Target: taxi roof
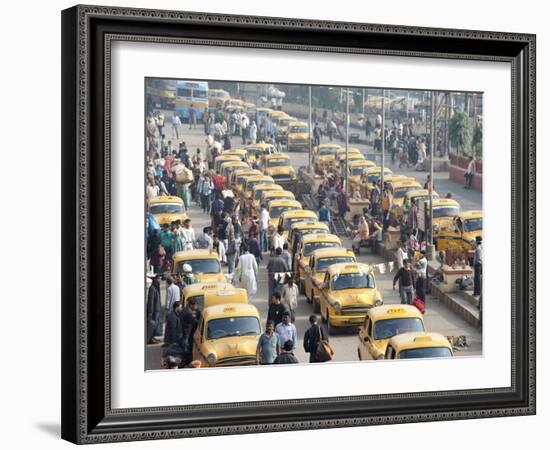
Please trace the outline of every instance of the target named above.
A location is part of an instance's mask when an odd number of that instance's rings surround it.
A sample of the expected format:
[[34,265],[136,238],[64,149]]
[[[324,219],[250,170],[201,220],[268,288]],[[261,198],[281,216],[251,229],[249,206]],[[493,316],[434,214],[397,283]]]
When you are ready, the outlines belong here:
[[318,146],[319,149],[324,148],[333,148],[340,149],[343,147],[339,144],[336,144],[326,143]]
[[[361,153],[361,151],[359,149],[351,147],[348,147],[347,151],[349,152],[347,153]],[[346,151],[345,147],[340,147],[337,151],[338,154],[345,153]]]
[[176,196],[158,196],[160,197],[153,198],[148,200],[148,204],[169,203],[174,203],[183,204],[183,200],[180,197]]
[[277,191],[281,191],[284,189],[281,185],[274,183],[270,184],[263,184],[254,186],[253,191],[264,190],[270,191],[268,190]]
[[458,207],[460,206],[458,202],[453,199],[439,198],[433,200],[433,207],[444,206],[454,206]]
[[307,127],[307,123],[299,121],[297,121],[290,124],[289,123],[289,128],[301,126]]
[[[367,169],[367,174],[377,173],[381,172],[381,169],[383,169],[379,166],[375,166],[377,167],[374,167]],[[384,167],[384,173],[388,173],[391,174],[393,173],[392,170],[387,167]]]
[[309,218],[313,217],[317,218],[317,217],[316,213],[310,210],[295,210],[293,211],[289,211],[285,212],[282,216],[283,220],[289,218],[301,218],[299,217]]
[[[409,198],[417,197],[421,196],[425,196],[429,195],[429,190],[427,189],[416,189],[407,192],[406,195]],[[432,191],[432,195],[435,197],[439,197],[439,195],[436,191]]]
[[221,156],[225,155],[229,155],[238,154],[243,155],[247,153],[247,150],[245,149],[229,149],[231,150],[227,150],[222,153]]
[[271,113],[275,111],[270,108],[262,107],[257,107],[257,112],[262,112]]
[[362,271],[368,273],[372,272],[372,267],[368,264],[356,262],[354,263],[348,262],[350,263],[340,263],[329,266],[328,270],[331,275],[337,274],[356,273]]
[[[330,248],[323,248],[315,250],[310,256],[317,259],[322,258],[334,257],[343,256],[353,256],[355,259],[356,257],[355,253],[350,249],[342,247],[334,247]],[[349,264],[348,262],[343,264]]]
[[357,160],[350,162],[349,166],[351,167],[362,166],[368,166],[375,167],[376,165],[376,163],[370,160],[366,159],[361,159]]
[[235,174],[238,176],[245,175],[252,175],[257,174],[259,175],[263,173],[257,169],[253,169],[249,167],[247,168],[243,167],[241,170],[237,169],[234,173]]
[[310,243],[315,242],[332,242],[341,243],[341,239],[337,235],[326,233],[311,233],[313,234],[308,234],[302,237],[302,244]]
[[183,289],[183,293],[185,298],[194,296],[202,294],[208,290],[225,290],[234,289],[233,285],[229,283],[223,282],[204,282],[200,283],[196,283],[188,285]]
[[396,349],[402,350],[408,348],[446,347],[452,350],[452,348],[447,338],[439,333],[431,332],[408,332],[406,333],[399,334],[391,338],[389,343]]
[[295,223],[291,225],[291,231],[303,229],[314,228],[325,228],[328,233],[329,228],[327,224],[326,223],[317,221],[311,222],[303,221],[305,222],[295,222]]
[[459,215],[462,219],[466,219],[482,218],[483,216],[483,212],[480,210],[469,210],[468,211],[464,211]]
[[237,156],[233,154],[227,154],[223,153],[215,158],[215,162],[223,160],[231,161],[230,160],[240,161],[240,158]]
[[232,161],[227,161],[222,163],[220,166],[220,168],[234,167],[240,167],[244,168],[251,167],[246,162],[239,160],[240,161],[236,161],[230,160]]
[[258,143],[256,144],[251,144],[246,146],[245,149],[247,149],[251,148],[251,149],[255,148],[259,148],[264,149],[270,147],[274,147],[274,145],[272,144],[262,143]]
[[402,179],[401,181],[401,179],[395,182],[393,187],[396,189],[400,187],[416,187],[420,188],[422,187],[418,182],[417,180],[412,177],[408,177],[410,178]]
[[297,200],[289,199],[283,198],[285,199],[275,199],[271,201],[269,205],[269,210],[273,207],[280,206],[296,206],[301,208],[302,204],[298,201]]
[[273,109],[272,116],[285,117],[289,115],[285,112],[280,110],[274,110]]
[[391,318],[398,318],[415,317],[422,318],[422,314],[420,312],[416,307],[412,305],[402,304],[387,304],[385,305],[377,306],[369,309],[368,314],[370,318],[374,321]]
[[249,316],[260,317],[257,309],[254,305],[250,304],[231,303],[230,304],[214,305],[208,307],[203,310],[202,315],[205,321],[211,319],[225,317],[245,316]]
[[246,181],[247,183],[251,181],[270,181],[274,183],[272,184],[276,184],[271,176],[264,175],[260,175],[254,176],[255,175],[248,177],[247,176]]
[[217,252],[213,250],[203,249],[195,249],[193,250],[186,250],[177,252],[173,255],[173,259],[176,261],[195,259],[219,259]]
[[281,189],[279,189],[275,188],[262,193],[262,196],[266,198],[273,197],[290,198],[294,199],[295,197],[294,193],[293,193],[282,188],[282,186],[278,185]]
[[284,153],[274,153],[272,154],[266,155],[265,159],[267,160],[272,159],[290,159],[289,155],[288,155]]

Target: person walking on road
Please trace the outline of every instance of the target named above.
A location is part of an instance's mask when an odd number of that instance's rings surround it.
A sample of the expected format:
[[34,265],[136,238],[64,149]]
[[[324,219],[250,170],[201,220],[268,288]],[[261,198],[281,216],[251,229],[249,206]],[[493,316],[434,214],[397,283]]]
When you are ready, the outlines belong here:
[[152,278],[152,282],[148,290],[147,303],[147,344],[154,344],[162,334],[161,309],[161,302],[160,285],[161,275],[157,273],[149,276]]
[[241,287],[246,288],[250,300],[257,292],[257,283],[258,265],[254,256],[250,254],[248,246],[244,244],[243,249],[243,254],[241,254],[238,260],[238,266],[236,272],[236,278],[239,282]]
[[309,317],[310,328],[305,332],[303,342],[304,351],[309,354],[309,362],[312,363],[323,362],[318,360],[317,355],[317,350],[319,342],[322,340],[329,341],[328,334],[321,325],[316,324],[318,319],[316,315],[312,313]]
[[483,251],[482,246],[482,239],[480,236],[476,238],[476,246],[474,254],[474,296],[480,296],[482,287],[482,255]]
[[282,321],[276,326],[275,330],[280,336],[282,342],[292,342],[292,346],[291,350],[295,349],[297,345],[297,331],[295,325],[291,322],[290,317],[290,313],[287,311],[285,311],[282,316]]
[[187,365],[192,359],[193,337],[198,325],[198,321],[200,320],[200,312],[197,308],[196,298],[190,298],[182,312],[180,318],[182,330],[181,346],[183,351],[183,361],[182,365]]
[[277,364],[293,364],[300,363],[296,357],[293,353],[293,342],[290,340],[285,342],[283,346],[283,350],[272,363]]
[[193,250],[195,241],[195,234],[194,230],[191,226],[191,219],[187,218],[184,222],[183,226],[184,225],[182,233],[183,246],[183,250]]
[[166,279],[166,286],[167,284],[166,293],[166,306],[165,304],[166,312],[166,316],[173,310],[173,304],[181,299],[181,295],[180,290],[178,286],[174,282],[172,277],[168,276]]
[[228,268],[228,273],[230,274],[234,272],[236,259],[237,255],[237,241],[235,240],[234,233],[230,232],[228,235],[226,251],[225,252]]
[[411,304],[414,297],[415,276],[413,271],[410,267],[409,260],[405,259],[403,262],[403,267],[398,270],[393,280],[393,289],[395,289],[395,285],[399,280],[400,284],[401,304]]
[[171,124],[172,122],[173,135],[175,138],[179,140],[179,129],[181,125],[181,121],[177,113],[174,113],[172,119]]
[[295,311],[298,305],[298,300],[299,291],[298,287],[294,281],[293,277],[287,274],[285,284],[283,287],[281,296],[282,298],[282,303],[286,310],[290,313],[291,321],[293,324],[295,321]]
[[281,293],[275,292],[270,299],[270,304],[269,306],[267,320],[273,322],[275,326],[282,322],[282,316],[286,310],[284,305],[282,305],[281,300]]
[[280,247],[275,250],[275,255],[270,258],[266,267],[268,274],[268,298],[271,298],[273,292],[282,292],[282,287],[280,281],[282,276],[285,276],[290,270],[286,262],[282,257],[282,250]]
[[262,365],[268,364],[272,364],[280,353],[280,349],[281,345],[279,335],[274,332],[275,325],[273,321],[269,320],[266,325],[266,331],[260,337],[258,341],[256,353],[257,357],[257,362]]
[[467,189],[471,189],[473,179],[476,171],[475,162],[474,158],[470,155],[468,166],[466,171],[464,175],[465,181],[465,186],[463,186]]
[[267,210],[266,205],[262,204],[261,208],[260,219],[260,242],[261,250],[265,253],[268,249],[268,238],[267,236],[270,218],[269,212]]

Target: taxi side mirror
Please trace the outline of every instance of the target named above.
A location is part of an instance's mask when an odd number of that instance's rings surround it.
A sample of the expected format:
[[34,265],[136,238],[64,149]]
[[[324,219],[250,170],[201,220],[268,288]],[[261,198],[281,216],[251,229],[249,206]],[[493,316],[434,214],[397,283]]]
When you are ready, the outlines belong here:
[[365,335],[363,339],[363,341],[367,343],[368,342],[370,341],[370,337],[367,335]]

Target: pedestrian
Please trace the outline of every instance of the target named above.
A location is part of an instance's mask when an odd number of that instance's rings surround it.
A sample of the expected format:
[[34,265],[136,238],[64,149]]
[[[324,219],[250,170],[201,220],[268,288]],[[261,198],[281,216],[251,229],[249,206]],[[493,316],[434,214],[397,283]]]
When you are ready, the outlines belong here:
[[177,114],[178,113],[174,113],[172,119],[171,124],[172,122],[173,135],[175,138],[179,140],[179,129],[181,125],[181,120]]
[[166,276],[166,303],[165,307],[167,316],[173,309],[173,304],[177,301],[179,301],[181,297],[181,293],[179,287],[175,284],[173,278],[170,276]]
[[273,250],[279,249],[280,247],[281,251],[285,243],[287,243],[287,239],[284,235],[284,230],[282,226],[278,226],[276,233],[273,235],[272,240],[272,246]]
[[174,239],[173,237],[172,243],[171,254],[173,255],[178,252],[183,250],[183,230],[181,227],[180,222],[178,219],[176,222],[172,222],[171,229],[174,234]]
[[283,278],[290,269],[286,263],[286,261],[281,257],[282,253],[282,249],[280,247],[275,250],[275,255],[270,258],[266,267],[268,274],[268,298],[271,298],[273,292],[282,292],[282,287],[280,281],[285,280]]
[[234,236],[234,233],[230,232],[228,235],[227,245],[225,253],[227,261],[228,269],[228,273],[230,274],[234,272],[236,259],[238,255],[237,254],[237,243]]
[[194,230],[191,225],[191,219],[188,218],[184,220],[182,233],[183,239],[183,250],[193,250],[195,241],[195,234]]
[[151,284],[148,290],[147,301],[147,344],[153,344],[157,342],[162,333],[161,310],[161,303],[160,284],[161,276],[158,272],[152,275],[148,275],[151,279]]
[[207,249],[211,250],[213,248],[213,244],[212,231],[211,227],[204,227],[203,229],[203,233],[198,237],[195,243],[195,247],[198,249]]
[[410,230],[417,229],[418,225],[418,211],[419,211],[417,203],[415,199],[412,199],[410,208],[408,212],[407,219],[407,226]]
[[276,326],[275,330],[280,336],[281,341],[285,343],[290,341],[292,344],[291,350],[295,349],[297,345],[297,331],[295,325],[291,322],[290,317],[290,313],[287,311],[285,311],[282,316],[282,321]]
[[192,103],[189,109],[189,129],[194,128],[196,128],[196,112]]
[[425,183],[423,187],[426,191],[427,190],[433,189],[433,182],[431,178],[431,175],[427,175],[427,178]]
[[318,147],[320,145],[321,137],[321,129],[318,123],[315,123],[314,129],[313,132],[314,142],[314,146]]
[[247,241],[247,244],[242,244],[241,247],[244,247],[244,245],[248,245],[250,253],[254,256],[258,265],[259,265],[263,258],[259,242],[257,233],[252,233]]
[[476,247],[474,253],[474,296],[478,297],[481,295],[482,285],[482,256],[483,252],[482,245],[482,239],[479,235],[476,239]]
[[220,195],[224,188],[225,178],[220,174],[219,169],[213,177],[213,182],[214,188]]
[[193,339],[200,317],[200,312],[197,308],[197,304],[196,299],[192,297],[188,300],[186,305],[181,314],[180,318],[182,330],[181,336],[181,345],[183,352],[183,358],[182,365],[186,365],[192,361]]
[[265,253],[268,249],[268,239],[267,235],[270,221],[270,216],[265,204],[261,204],[260,223],[260,242],[261,250]]
[[258,364],[264,365],[265,364],[272,364],[280,353],[280,349],[281,345],[279,335],[274,332],[275,325],[273,321],[268,320],[266,326],[266,330],[259,338],[256,351],[257,360]]
[[292,264],[292,259],[289,250],[289,246],[288,241],[285,241],[283,245],[281,256],[286,262],[288,267],[291,268]]
[[169,224],[165,222],[162,226],[160,233],[161,244],[165,251],[165,258],[170,260],[172,256],[172,248],[173,248],[172,244],[174,237],[174,232],[170,228]]
[[281,303],[290,314],[291,322],[294,323],[295,321],[295,312],[298,305],[298,300],[299,290],[291,274],[286,276],[285,284],[283,287],[281,297]]
[[474,177],[476,170],[475,162],[474,158],[470,155],[468,166],[466,171],[464,175],[465,181],[465,186],[463,186],[467,189],[470,189],[472,185],[472,181]]
[[236,278],[239,282],[240,286],[246,289],[248,293],[249,300],[257,293],[257,283],[258,265],[255,257],[250,253],[247,245],[243,245],[243,254],[240,255],[238,261],[238,266],[236,272]]
[[413,270],[411,270],[410,265],[408,259],[403,261],[403,267],[398,270],[393,280],[393,289],[395,289],[395,285],[398,280],[400,282],[400,286],[401,304],[411,304],[414,297],[415,276]]
[[215,250],[218,255],[218,260],[219,258],[220,263],[227,263],[226,251],[226,247],[224,241],[220,239],[220,235],[214,235],[213,240],[213,250]]
[[326,204],[327,203],[323,201],[323,202],[317,213],[319,221],[326,224],[326,225],[330,227],[331,217],[330,211]]
[[310,328],[305,332],[303,342],[304,351],[309,354],[309,362],[312,363],[322,362],[317,357],[317,351],[319,344],[321,340],[328,341],[329,339],[328,334],[321,325],[316,324],[318,320],[317,315],[313,314],[309,316]]
[[210,213],[210,209],[211,201],[210,202],[212,192],[214,188],[213,182],[208,174],[204,173],[201,175],[202,181],[200,190],[201,206],[204,213]]
[[257,139],[257,126],[255,121],[253,120],[248,130],[249,138],[251,144],[255,144]]
[[382,195],[382,204],[383,226],[384,231],[388,228],[390,215],[389,212],[391,209],[393,202],[393,196],[389,187],[386,185],[384,188]]
[[292,351],[294,347],[293,342],[290,340],[284,343],[282,351],[274,360],[273,364],[295,364],[299,362],[295,355],[294,355]]
[[408,259],[408,255],[404,248],[404,243],[400,241],[398,244],[398,248],[396,254],[396,262],[397,268],[398,270],[402,268],[404,264],[404,260]]
[[166,319],[165,331],[164,336],[164,345],[172,347],[180,347],[182,340],[182,333],[183,331],[180,318],[183,308],[181,301],[175,301],[171,307],[171,308],[167,314]]
[[274,322],[275,327],[282,322],[282,317],[286,310],[284,305],[281,302],[281,293],[275,292],[270,298],[270,302],[267,316],[267,320]]
[[347,195],[345,191],[342,187],[343,186],[339,186],[338,191],[337,199],[337,203],[339,215],[343,218],[349,209]]

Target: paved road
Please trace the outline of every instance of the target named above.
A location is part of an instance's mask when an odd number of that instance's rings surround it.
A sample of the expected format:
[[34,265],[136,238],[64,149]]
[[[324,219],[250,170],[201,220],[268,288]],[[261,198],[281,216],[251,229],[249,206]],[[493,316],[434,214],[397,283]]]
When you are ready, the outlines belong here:
[[[481,332],[468,324],[434,297],[428,295],[425,319],[427,329],[449,336],[465,335],[470,347],[458,352],[456,356],[468,356],[481,354]],[[474,191],[465,190],[459,185],[446,179],[448,175],[444,172],[438,172],[435,177],[436,188],[441,193],[452,192],[454,197],[466,208],[481,208],[481,194]],[[335,350],[335,361],[352,361],[357,360],[357,330],[350,330],[331,337],[331,342]],[[267,262],[268,254],[260,266],[260,273],[258,283],[258,293],[251,301],[258,309],[265,324],[268,307],[267,294],[267,274],[265,268]],[[205,145],[204,141],[205,137],[201,128],[189,130],[187,125],[182,126],[183,136],[179,141],[185,141],[191,155],[199,147],[204,152]],[[398,292],[392,289],[391,280],[394,274],[377,275],[377,283],[385,303],[400,303]],[[307,304],[305,297],[300,297],[296,315],[296,322],[299,338],[302,338],[305,331],[308,327],[308,318],[312,311],[311,305]],[[196,233],[200,233],[203,227],[209,224],[209,218],[197,206],[193,206],[190,212],[190,216]],[[161,349],[159,345],[147,345],[146,350],[146,369],[154,369],[159,367]],[[308,153],[290,153],[294,167],[304,166],[308,164]],[[374,264],[385,262],[377,255],[363,253],[358,257],[359,261]],[[308,356],[299,345],[296,355],[301,362],[308,362]],[[403,171],[403,173],[410,173],[420,181],[425,180],[425,175],[419,172]],[[373,151],[370,147],[353,144],[369,154]],[[344,240],[343,245],[347,247],[351,246],[350,240]],[[170,139],[171,130],[167,130],[167,138]],[[241,140],[236,140],[234,147],[239,145]],[[164,286],[162,286],[163,298],[164,302]],[[397,167],[394,171],[399,172]]]

